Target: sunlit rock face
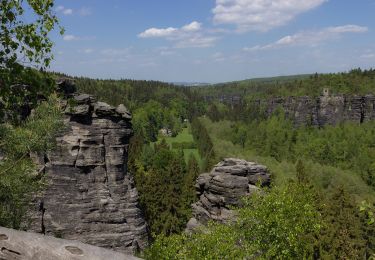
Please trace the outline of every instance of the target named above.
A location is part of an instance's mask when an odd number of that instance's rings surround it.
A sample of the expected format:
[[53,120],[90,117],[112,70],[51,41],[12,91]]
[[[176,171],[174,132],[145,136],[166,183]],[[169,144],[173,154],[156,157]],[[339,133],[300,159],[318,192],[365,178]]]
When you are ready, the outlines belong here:
[[138,194],[134,184],[133,177],[127,171],[127,164],[129,139],[132,135],[131,114],[123,105],[115,108],[105,103],[96,101],[91,95],[68,93],[69,98],[65,105],[65,127],[56,139],[57,144],[54,150],[44,156],[38,156],[39,164],[46,177],[48,184],[42,195],[36,198],[30,230],[47,234],[66,239],[73,239],[97,246],[113,249],[121,252],[132,253],[146,246],[148,240],[146,224],[138,204]]
[[139,260],[139,258],[102,248],[82,243],[78,241],[60,239],[30,232],[24,232],[0,227],[0,259],[15,260],[64,260],[68,259],[73,260],[101,260],[105,259],[112,260]]
[[[287,117],[293,122],[295,126],[312,126],[321,127],[325,125],[336,125],[343,122],[349,121],[359,123],[375,120],[375,95],[369,95],[362,96],[352,95],[334,95],[330,94],[328,89],[325,89],[321,95],[317,97],[302,96],[296,97],[277,97],[266,99],[261,99],[250,101],[250,103],[246,103],[237,96],[224,96],[218,100],[233,106],[250,106],[256,111],[263,114],[268,117],[274,114],[278,109],[282,109]],[[210,96],[206,96],[204,100],[215,100]]]
[[241,205],[241,199],[245,196],[251,195],[254,191],[258,190],[258,185],[265,186],[269,186],[271,176],[266,166],[265,166],[239,159],[231,158],[226,158],[215,166],[210,173],[201,174],[197,179],[196,184],[196,188],[199,199],[196,203],[192,204],[193,216],[189,221],[187,225],[187,230],[192,231],[198,226],[206,224],[209,220],[213,220],[221,222],[226,222],[230,220],[234,217],[231,207]]
[[275,98],[268,100],[259,101],[260,106],[266,107],[266,114],[269,116],[273,114],[278,108],[282,108],[288,118],[292,120],[296,126],[308,125],[321,127],[325,125],[336,125],[342,122],[349,121],[359,123],[370,121],[375,119],[375,97],[371,95],[363,96],[356,96],[334,95],[325,94],[316,98],[304,97]]

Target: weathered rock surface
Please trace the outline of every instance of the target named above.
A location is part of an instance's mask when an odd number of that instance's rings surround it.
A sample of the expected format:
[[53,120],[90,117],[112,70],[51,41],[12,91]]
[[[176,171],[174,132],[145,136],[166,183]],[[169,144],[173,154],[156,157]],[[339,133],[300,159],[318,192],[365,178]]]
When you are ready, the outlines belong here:
[[197,178],[196,185],[196,190],[200,200],[192,205],[193,217],[189,221],[187,225],[187,230],[192,230],[198,226],[205,224],[210,220],[224,222],[233,219],[233,211],[229,208],[232,206],[240,206],[243,197],[251,194],[258,189],[257,184],[259,183],[263,186],[268,186],[270,183],[270,174],[265,166],[239,159],[227,158],[215,166],[210,173],[203,173]]
[[0,259],[13,260],[83,260],[133,260],[140,259],[133,256],[128,255],[98,247],[86,244],[76,241],[60,239],[29,232],[24,232],[0,227]]
[[325,125],[335,125],[347,121],[361,123],[375,119],[375,97],[371,95],[365,96],[356,96],[334,95],[330,95],[327,91],[317,98],[303,97],[298,97],[278,98],[259,101],[259,105],[267,108],[266,113],[269,116],[280,107],[285,111],[286,116],[292,120],[296,126],[306,125],[317,126],[321,127]]
[[138,194],[134,184],[133,178],[127,171],[128,145],[132,134],[131,115],[123,105],[116,108],[102,102],[97,102],[92,96],[83,94],[71,94],[73,88],[68,85],[63,92],[73,100],[66,102],[65,115],[66,127],[57,138],[57,145],[53,152],[38,158],[39,164],[47,177],[48,185],[43,194],[36,199],[34,209],[30,214],[32,222],[29,230],[67,239],[72,239],[97,246],[108,248],[122,252],[131,253],[146,246],[148,239],[146,224],[138,205]]
[[[222,102],[235,106],[250,106],[255,109],[257,107],[268,116],[272,115],[278,108],[282,108],[288,118],[292,120],[296,126],[304,126],[308,125],[320,127],[326,125],[335,125],[342,122],[349,121],[360,123],[375,120],[375,96],[373,95],[358,96],[340,95],[331,95],[328,90],[325,90],[320,97],[315,97],[304,96],[298,97],[277,97],[269,99],[255,100],[248,104],[244,103],[240,96],[236,95],[230,96],[223,96],[217,99]],[[209,101],[216,98],[207,95],[205,99]]]

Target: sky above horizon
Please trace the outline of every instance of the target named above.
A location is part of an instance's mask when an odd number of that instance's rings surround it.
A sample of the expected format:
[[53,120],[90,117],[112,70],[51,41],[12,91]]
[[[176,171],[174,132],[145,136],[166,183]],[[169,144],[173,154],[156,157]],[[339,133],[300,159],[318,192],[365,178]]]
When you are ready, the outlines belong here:
[[62,37],[56,33],[51,36],[55,43],[54,52],[55,59],[50,69],[71,75],[98,78],[159,80],[170,82],[205,82],[212,83],[246,79],[250,78],[313,73],[340,72],[360,67],[365,69],[375,67],[375,0],[188,0],[161,0],[157,1],[135,0],[55,0],[55,10],[66,32]]

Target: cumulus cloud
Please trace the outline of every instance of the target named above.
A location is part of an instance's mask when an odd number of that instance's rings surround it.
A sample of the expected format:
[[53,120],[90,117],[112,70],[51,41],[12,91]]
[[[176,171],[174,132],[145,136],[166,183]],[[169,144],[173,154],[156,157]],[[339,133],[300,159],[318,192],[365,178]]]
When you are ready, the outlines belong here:
[[73,9],[67,8],[65,8],[65,7],[61,5],[56,7],[56,12],[60,12],[65,15],[72,15],[73,13]]
[[166,37],[171,36],[177,33],[178,33],[179,30],[175,28],[171,27],[163,29],[155,28],[151,28],[146,30],[138,35],[141,38],[151,38],[162,37]]
[[65,35],[63,37],[64,42],[65,41],[72,41],[80,39],[76,36],[69,34]]
[[205,33],[202,27],[202,24],[196,21],[190,23],[183,26],[179,28],[172,27],[164,28],[150,28],[139,34],[138,33],[138,37],[143,38],[164,38],[170,41],[175,42],[175,48],[201,48],[213,46],[216,41],[218,37],[204,35]]
[[193,22],[182,27],[182,31],[192,32],[199,31],[201,28],[201,23],[194,21]]
[[231,24],[236,26],[238,32],[255,31],[266,31],[286,24],[299,14],[316,8],[328,0],[216,0],[216,6],[212,11],[214,15],[213,20],[215,24]]
[[93,36],[78,36],[71,34],[67,34],[63,36],[63,40],[66,41],[90,41],[95,39],[97,37]]
[[274,49],[291,46],[315,46],[325,41],[330,40],[337,38],[343,34],[348,33],[363,33],[368,31],[368,28],[356,25],[343,25],[345,26],[329,27],[320,30],[312,31],[305,31],[297,33],[293,35],[289,35],[282,38],[272,43],[265,45],[258,45],[251,47],[247,47],[243,49],[246,51],[254,51]]
[[60,5],[55,8],[55,11],[64,15],[70,15],[77,14],[81,16],[87,16],[92,14],[92,12],[90,8],[88,7],[83,7],[78,10],[74,10],[70,8],[66,8],[65,6],[61,5]]

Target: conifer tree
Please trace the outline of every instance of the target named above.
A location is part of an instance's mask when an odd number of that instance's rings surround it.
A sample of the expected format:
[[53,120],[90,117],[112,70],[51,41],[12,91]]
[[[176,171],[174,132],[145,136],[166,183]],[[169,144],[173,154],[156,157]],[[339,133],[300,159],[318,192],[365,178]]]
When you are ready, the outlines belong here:
[[324,258],[327,257],[333,257],[336,259],[363,259],[366,242],[364,239],[364,234],[361,225],[362,225],[357,206],[347,192],[341,187],[336,187],[331,197],[328,198],[323,209],[322,214],[325,225],[321,230],[319,237],[320,245],[320,257]]

